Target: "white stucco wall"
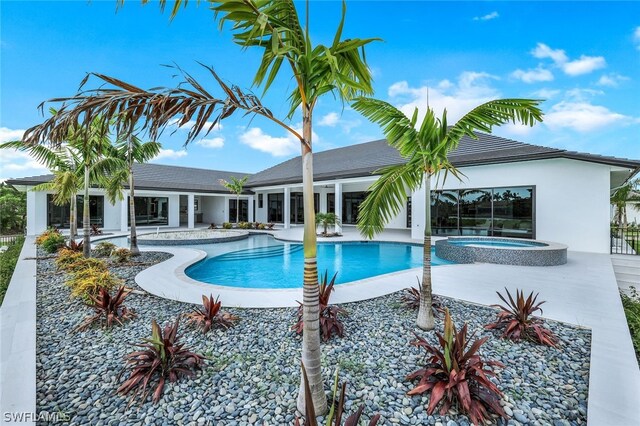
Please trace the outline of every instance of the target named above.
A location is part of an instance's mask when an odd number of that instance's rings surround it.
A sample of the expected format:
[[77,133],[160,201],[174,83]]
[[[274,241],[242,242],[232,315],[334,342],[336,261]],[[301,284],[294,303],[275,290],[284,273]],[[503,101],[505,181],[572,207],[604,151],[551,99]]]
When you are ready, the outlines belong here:
[[498,164],[461,168],[466,177],[460,182],[450,176],[444,185],[440,185],[437,189],[461,189],[512,186],[535,186],[535,213],[536,239],[553,241],[568,245],[570,250],[604,253],[609,253],[609,214],[610,166],[567,159],[551,159],[516,163]]
[[219,226],[224,220],[225,201],[225,197],[218,196],[214,197],[206,196],[201,198],[201,207],[203,214],[203,223],[214,223]]

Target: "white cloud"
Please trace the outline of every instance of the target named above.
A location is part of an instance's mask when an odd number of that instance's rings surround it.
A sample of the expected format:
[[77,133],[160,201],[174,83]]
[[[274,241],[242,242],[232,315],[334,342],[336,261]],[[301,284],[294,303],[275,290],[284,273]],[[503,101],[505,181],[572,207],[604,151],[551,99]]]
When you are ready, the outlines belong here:
[[210,138],[202,139],[196,142],[197,145],[207,148],[222,148],[224,145],[224,138],[222,137],[213,137],[215,138]]
[[548,58],[552,60],[556,66],[563,70],[564,73],[571,76],[574,76],[586,74],[598,69],[606,67],[606,62],[603,56],[593,56],[581,55],[579,59],[570,60],[563,49],[554,49],[543,43],[538,43],[531,53],[534,57],[541,59]]
[[318,123],[318,125],[322,126],[335,127],[338,123],[340,121],[340,117],[338,113],[334,112],[330,112],[322,117]]
[[640,26],[638,26],[634,31],[633,38],[635,42],[637,45],[637,49],[640,50]]
[[0,127],[0,143],[12,141],[17,140],[21,140],[24,134],[25,130],[23,129],[10,129],[6,127]]
[[532,93],[535,97],[547,100],[556,96],[562,91],[555,89],[553,89],[543,88]]
[[580,102],[587,101],[596,96],[605,94],[600,90],[593,89],[587,88],[576,88],[565,91],[565,98],[573,102]]
[[164,159],[176,159],[181,158],[187,156],[187,151],[183,149],[184,150],[178,150],[178,151],[171,149],[161,149],[160,152],[152,161],[156,161]]
[[625,76],[618,74],[609,74],[607,75],[602,75],[596,84],[600,86],[613,87],[617,87],[621,81],[625,81],[630,79]]
[[472,19],[475,21],[486,21],[495,19],[499,17],[499,13],[496,11],[494,11],[490,13],[483,16],[477,16]]
[[525,71],[520,69],[518,69],[511,74],[512,77],[520,80],[526,83],[531,83],[547,81],[553,81],[554,77],[550,70],[540,67],[535,68],[537,69],[530,69]]
[[254,149],[268,153],[275,157],[292,155],[300,150],[300,142],[292,135],[287,134],[285,137],[274,137],[263,132],[261,128],[255,127],[247,130],[247,131],[240,135],[240,141]]
[[553,106],[548,113],[545,114],[544,123],[552,129],[561,128],[568,128],[580,132],[587,132],[599,129],[614,124],[621,124],[632,121],[630,117],[611,111],[605,107],[591,104],[587,102],[580,102],[562,101]]
[[[25,152],[7,149],[2,149],[0,152],[0,182],[10,178],[14,178],[38,175],[49,173],[48,169]],[[24,136],[25,129],[12,129],[5,127],[0,127],[0,143],[19,140]]]
[[449,123],[454,123],[470,110],[478,105],[500,97],[500,93],[488,83],[497,77],[486,73],[472,72],[463,72],[459,77],[457,83],[452,83],[448,80],[442,81],[432,87],[428,86],[412,87],[405,81],[396,82],[389,87],[388,93],[391,98],[396,98],[394,104],[409,117],[413,114],[413,110],[417,107],[422,115],[426,112],[427,105],[433,109],[437,116],[441,116],[443,110],[447,108],[447,118]]

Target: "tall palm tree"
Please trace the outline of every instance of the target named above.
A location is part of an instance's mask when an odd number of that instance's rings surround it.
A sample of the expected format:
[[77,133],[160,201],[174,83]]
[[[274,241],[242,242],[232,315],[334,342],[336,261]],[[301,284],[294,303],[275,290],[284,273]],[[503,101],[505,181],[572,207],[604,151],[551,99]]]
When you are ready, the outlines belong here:
[[244,185],[248,179],[248,176],[246,176],[241,179],[238,179],[234,177],[230,177],[230,181],[223,179],[219,179],[219,183],[228,189],[232,193],[236,195],[236,226],[239,222],[240,204],[240,196],[244,189]]
[[[314,208],[312,149],[312,126],[313,112],[319,98],[330,93],[344,102],[359,96],[372,94],[372,78],[364,56],[364,46],[377,39],[341,39],[347,6],[343,3],[341,19],[331,45],[313,44],[309,34],[309,15],[307,2],[306,27],[301,26],[294,0],[229,0],[209,2],[221,24],[230,23],[234,42],[245,48],[254,47],[262,49],[262,59],[253,83],[268,91],[284,63],[288,65],[295,84],[289,96],[290,109],[287,116],[279,119],[254,95],[222,81],[211,67],[206,67],[225,94],[225,99],[216,98],[190,75],[181,71],[186,81],[171,89],[156,88],[145,90],[106,75],[94,73],[88,74],[83,81],[79,92],[74,97],[52,99],[51,102],[61,102],[65,106],[57,115],[39,125],[27,130],[25,137],[30,143],[59,142],[69,127],[80,122],[87,131],[95,118],[100,118],[105,132],[112,124],[118,134],[129,134],[139,124],[152,140],[178,117],[178,126],[194,121],[184,143],[189,143],[203,133],[209,133],[223,120],[237,111],[266,118],[284,129],[301,142],[304,215],[304,250],[303,317],[305,328],[303,335],[302,361],[305,366],[316,412],[325,413],[327,406],[321,370],[319,323],[319,296]],[[286,122],[292,119],[298,110],[302,115],[302,133]],[[304,379],[301,372],[301,385],[298,397],[298,408],[304,412]],[[98,78],[102,83],[97,89],[89,90],[82,89],[90,78]],[[175,0],[172,14],[178,13],[181,0]],[[159,3],[163,8],[167,1],[163,0]]]
[[[631,202],[640,202],[640,179],[634,179],[636,180],[629,181],[615,190],[609,199],[614,208],[614,219],[620,227],[625,228],[627,227],[627,205]],[[640,210],[640,204],[636,204],[635,208]]]
[[80,162],[74,149],[69,146],[65,146],[60,149],[51,149],[42,145],[26,145],[23,141],[18,140],[4,143],[0,145],[0,149],[14,149],[27,152],[53,172],[54,176],[52,180],[38,185],[33,188],[34,191],[50,191],[54,192],[53,201],[55,205],[62,206],[69,203],[70,207],[70,238],[73,239],[77,236],[77,193],[82,189],[82,170],[80,166]]
[[353,103],[353,108],[374,123],[380,125],[390,145],[397,149],[406,162],[402,164],[383,168],[375,173],[381,176],[370,188],[365,201],[361,204],[357,225],[363,235],[369,238],[382,231],[386,223],[399,214],[406,201],[406,190],[414,191],[424,186],[427,196],[425,202],[425,220],[423,266],[423,276],[420,300],[420,306],[416,323],[418,327],[427,330],[434,329],[434,318],[432,312],[431,251],[431,221],[430,202],[431,178],[436,175],[442,175],[443,181],[449,173],[458,178],[460,174],[448,159],[448,153],[455,149],[464,135],[477,140],[476,131],[491,133],[492,128],[510,122],[517,122],[531,126],[542,119],[542,113],[538,107],[540,101],[521,99],[504,99],[487,102],[471,110],[451,127],[447,125],[446,109],[440,119],[436,118],[433,109],[428,108],[420,124],[417,107],[410,118],[387,102],[374,99],[360,98]]
[[119,168],[111,173],[107,178],[105,182],[105,192],[110,202],[114,205],[116,200],[123,200],[123,187],[128,184],[129,192],[130,239],[130,251],[133,257],[141,254],[137,244],[137,239],[135,203],[135,187],[133,167],[134,163],[145,163],[157,156],[160,152],[161,144],[155,141],[143,142],[135,135],[126,135],[116,143],[114,155],[125,163],[126,167]]

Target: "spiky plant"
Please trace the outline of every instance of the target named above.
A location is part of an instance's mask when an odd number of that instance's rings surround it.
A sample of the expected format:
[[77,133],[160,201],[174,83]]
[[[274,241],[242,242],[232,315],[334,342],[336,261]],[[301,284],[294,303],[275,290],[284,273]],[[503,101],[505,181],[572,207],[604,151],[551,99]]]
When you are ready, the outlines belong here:
[[494,372],[486,367],[505,367],[500,362],[483,360],[477,353],[479,348],[487,341],[487,337],[476,340],[470,344],[471,339],[467,339],[467,323],[458,333],[447,308],[445,309],[444,334],[436,333],[439,346],[432,345],[418,334],[411,344],[426,351],[426,363],[423,367],[407,376],[407,380],[419,379],[418,385],[407,393],[410,395],[418,395],[430,392],[430,398],[426,413],[431,414],[439,407],[442,416],[454,405],[463,413],[468,415],[473,423],[480,425],[489,420],[492,414],[506,419],[507,416],[500,404],[501,392],[494,383],[489,380],[489,376],[495,376]]
[[109,328],[116,324],[123,325],[125,321],[130,320],[135,317],[135,312],[125,307],[123,303],[130,292],[125,286],[121,286],[112,297],[106,288],[100,288],[97,297],[90,296],[90,301],[87,305],[94,309],[94,314],[87,317],[77,328],[78,331],[83,331],[99,321],[104,327]]
[[202,307],[197,307],[192,310],[194,311],[184,315],[187,317],[187,323],[195,325],[201,328],[204,334],[206,333],[215,326],[219,326],[225,329],[231,328],[238,319],[238,317],[231,314],[221,311],[221,302],[218,297],[214,299],[212,293],[209,297],[202,295],[203,304]]
[[167,324],[162,330],[155,320],[152,321],[152,335],[150,339],[144,339],[144,343],[136,345],[141,348],[125,356],[125,364],[123,372],[129,371],[129,376],[125,382],[120,385],[118,392],[125,395],[132,393],[129,406],[136,400],[143,402],[147,399],[151,388],[155,388],[152,397],[152,402],[157,403],[162,395],[166,381],[175,382],[184,377],[193,377],[196,370],[202,369],[205,357],[190,351],[178,342],[179,317],[173,325]]
[[543,345],[556,347],[558,343],[558,339],[550,330],[545,327],[541,318],[531,316],[536,312],[544,313],[540,307],[545,301],[537,302],[538,293],[534,295],[532,291],[525,300],[523,291],[516,289],[516,297],[515,301],[509,291],[505,288],[508,299],[508,302],[500,292],[496,292],[501,300],[507,305],[505,306],[497,304],[492,306],[502,309],[497,316],[496,321],[485,326],[486,329],[494,329],[503,330],[502,337],[512,340],[517,341],[522,339]]
[[[417,277],[417,281],[418,287],[413,287],[405,288],[401,296],[401,303],[407,308],[413,310],[419,309],[420,305],[420,299],[422,291],[422,285],[419,278]],[[434,317],[438,317],[444,310],[443,306],[441,302],[437,296],[433,295],[431,307],[432,311]]]

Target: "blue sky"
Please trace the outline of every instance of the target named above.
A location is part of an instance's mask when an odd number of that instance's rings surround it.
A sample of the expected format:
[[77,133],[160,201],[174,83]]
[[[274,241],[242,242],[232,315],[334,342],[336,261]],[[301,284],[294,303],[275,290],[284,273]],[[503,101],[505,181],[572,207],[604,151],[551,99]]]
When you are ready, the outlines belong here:
[[[446,107],[451,122],[477,104],[500,97],[524,97],[544,99],[545,122],[533,128],[506,126],[494,133],[525,142],[585,152],[640,159],[640,2],[416,2],[349,1],[344,37],[379,37],[385,41],[370,44],[366,56],[374,75],[375,97],[389,101],[406,112],[425,107],[429,91],[429,104],[439,111]],[[36,105],[54,97],[73,95],[87,72],[100,72],[145,88],[174,85],[173,71],[160,65],[175,63],[192,73],[214,91],[215,85],[196,61],[213,66],[224,79],[249,89],[261,54],[256,50],[243,50],[232,43],[229,30],[220,31],[205,3],[191,2],[171,23],[155,3],[143,6],[138,1],[130,0],[116,13],[115,1],[0,1],[1,76],[0,141],[18,139],[25,129],[43,120]],[[165,148],[157,163],[249,172],[259,171],[299,154],[299,144],[279,129],[259,118],[250,121],[239,116],[225,121],[220,129],[183,149],[185,129],[170,129],[160,140]],[[316,152],[381,138],[379,129],[328,95],[317,106],[314,119],[315,145]],[[315,0],[311,4],[311,35],[316,43],[331,43],[340,13],[340,2]],[[42,167],[20,153],[0,152],[0,179],[45,173]],[[277,115],[285,116],[288,109],[286,98],[291,88],[291,73],[285,70],[262,101]]]

